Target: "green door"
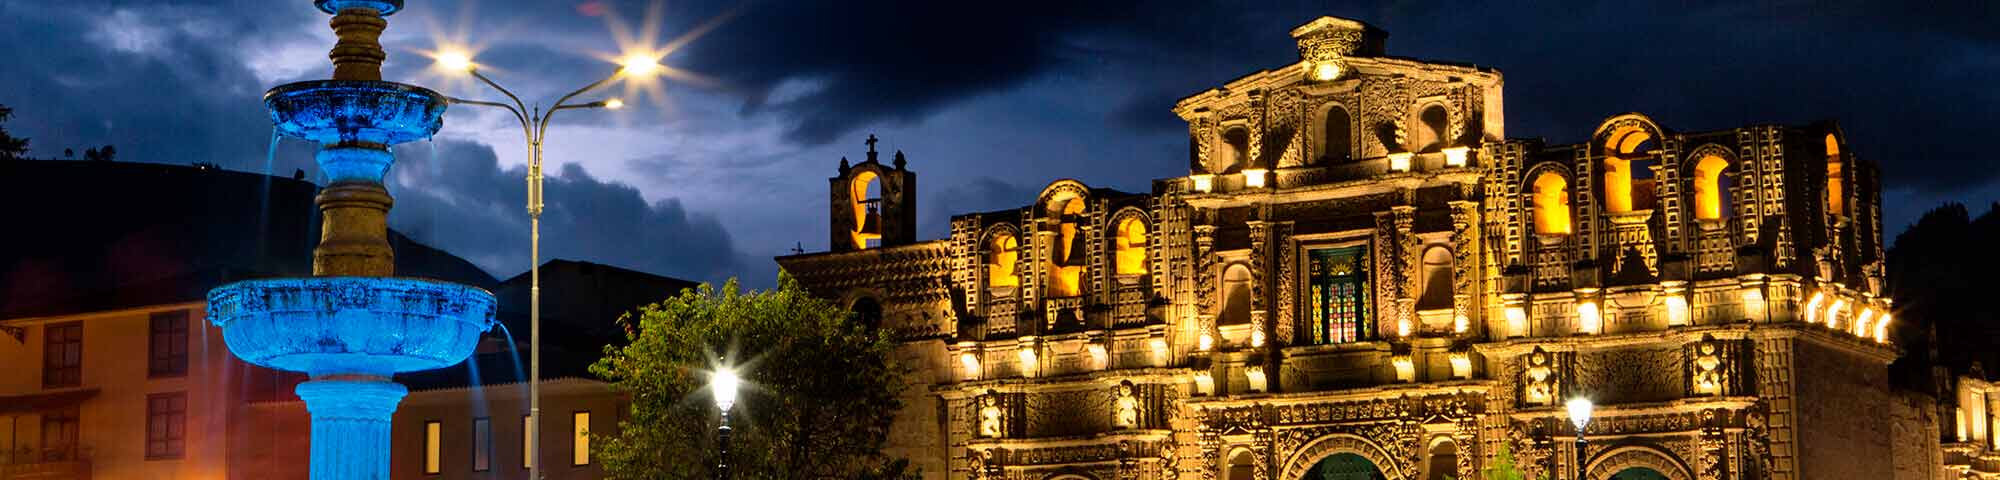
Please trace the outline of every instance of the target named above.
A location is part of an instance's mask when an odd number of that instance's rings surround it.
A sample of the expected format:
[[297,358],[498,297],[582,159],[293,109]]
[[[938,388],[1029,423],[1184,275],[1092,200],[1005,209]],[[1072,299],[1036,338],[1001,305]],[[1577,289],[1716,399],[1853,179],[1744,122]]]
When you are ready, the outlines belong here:
[[1617,473],[1612,476],[1612,480],[1665,480],[1668,478],[1657,471],[1643,467],[1631,467]]

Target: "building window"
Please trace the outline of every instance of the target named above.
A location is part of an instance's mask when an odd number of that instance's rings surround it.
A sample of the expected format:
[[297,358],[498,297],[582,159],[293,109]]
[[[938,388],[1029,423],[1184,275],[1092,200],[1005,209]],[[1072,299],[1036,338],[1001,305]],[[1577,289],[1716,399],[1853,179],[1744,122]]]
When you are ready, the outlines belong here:
[[1216,151],[1208,172],[1212,174],[1223,174],[1234,173],[1244,167],[1250,158],[1249,131],[1243,127],[1232,127],[1225,130],[1221,136],[1220,148]]
[[43,380],[43,388],[73,387],[81,385],[82,324],[78,322],[62,323],[46,326],[45,337]]
[[176,377],[185,376],[188,362],[188,311],[183,310],[154,313],[150,319],[149,362],[149,377]]
[[1829,134],[1824,137],[1824,146],[1826,153],[1826,207],[1833,215],[1845,215],[1844,173],[1843,162],[1838,140],[1834,135]]
[[1352,342],[1370,339],[1374,333],[1366,319],[1368,314],[1368,292],[1366,247],[1361,246],[1310,250],[1308,255],[1309,269],[1307,317],[1312,344],[1323,344]]
[[146,454],[147,460],[166,459],[179,459],[183,457],[185,444],[186,410],[186,392],[150,394],[147,399]]
[[1416,304],[1416,310],[1428,310],[1449,309],[1454,307],[1454,284],[1453,255],[1450,249],[1443,246],[1434,246],[1425,250],[1422,259],[1423,291]]
[[1652,166],[1658,162],[1652,153],[1657,147],[1651,132],[1641,127],[1621,127],[1607,136],[1604,146],[1603,177],[1604,207],[1607,212],[1616,214],[1653,209],[1654,191]]
[[475,418],[472,423],[473,445],[473,461],[472,470],[478,472],[491,470],[492,440],[490,418]]
[[1115,270],[1117,275],[1144,275],[1148,273],[1147,254],[1148,232],[1144,221],[1137,216],[1123,218],[1118,224],[1114,252]]
[[534,450],[532,442],[534,428],[533,417],[525,414],[522,418],[523,430],[523,435],[521,440],[523,461],[521,466],[525,469],[532,468],[534,460]]
[[1246,324],[1251,322],[1251,315],[1253,295],[1251,285],[1253,278],[1249,268],[1241,264],[1234,264],[1225,269],[1222,279],[1223,298],[1224,302],[1217,320],[1218,324],[1225,325]]
[[1442,105],[1436,104],[1431,104],[1426,106],[1418,112],[1415,130],[1410,147],[1412,152],[1423,153],[1433,152],[1441,150],[1449,140],[1447,136],[1448,120],[1448,113]]
[[439,474],[441,469],[441,458],[442,424],[438,421],[426,421],[424,430],[425,434],[423,459],[423,473],[428,474]]
[[852,233],[855,248],[864,249],[878,246],[881,238],[880,211],[881,198],[876,194],[879,190],[879,179],[877,173],[870,171],[861,171],[850,181],[849,190],[855,229]]
[[573,412],[573,429],[572,466],[584,466],[590,464],[590,411],[585,411]]
[[1433,442],[1429,450],[1429,460],[1426,465],[1424,478],[1432,480],[1443,480],[1455,478],[1457,474],[1457,450],[1455,442],[1448,438],[1439,438]]
[[1535,232],[1541,235],[1566,235],[1571,233],[1569,194],[1567,188],[1567,180],[1561,175],[1552,171],[1544,171],[1537,176],[1533,182],[1532,200]]
[[1343,162],[1351,156],[1352,135],[1352,119],[1344,108],[1337,106],[1332,106],[1327,111],[1322,120],[1322,157],[1329,162]]
[[79,412],[75,406],[42,413],[41,438],[43,448],[41,457],[43,462],[58,462],[75,460],[79,431]]

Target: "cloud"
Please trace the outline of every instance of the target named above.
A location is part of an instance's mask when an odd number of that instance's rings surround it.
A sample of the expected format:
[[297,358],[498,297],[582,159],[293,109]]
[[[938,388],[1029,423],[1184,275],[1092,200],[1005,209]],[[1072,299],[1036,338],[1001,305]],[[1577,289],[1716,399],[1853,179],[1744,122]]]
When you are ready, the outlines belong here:
[[[634,186],[595,178],[582,165],[570,164],[546,175],[541,233],[543,262],[551,258],[587,260],[698,281],[719,281],[740,271],[747,265],[717,217],[688,211],[678,200],[646,201]],[[456,140],[439,140],[431,153],[421,146],[400,148],[390,187],[397,204],[390,217],[390,225],[417,240],[459,255],[502,277],[527,270],[529,255],[528,221],[524,209],[526,201],[526,167],[501,168],[491,146]]]

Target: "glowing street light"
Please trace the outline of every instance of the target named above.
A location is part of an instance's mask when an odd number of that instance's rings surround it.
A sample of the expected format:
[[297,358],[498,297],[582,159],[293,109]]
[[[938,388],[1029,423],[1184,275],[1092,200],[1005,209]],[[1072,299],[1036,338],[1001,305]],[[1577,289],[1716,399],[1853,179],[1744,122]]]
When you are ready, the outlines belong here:
[[1576,437],[1576,470],[1578,479],[1583,478],[1586,458],[1586,441],[1583,433],[1586,426],[1589,422],[1595,406],[1592,401],[1585,397],[1576,397],[1567,401],[1565,406],[1571,421],[1575,425]]
[[621,72],[629,75],[642,76],[650,76],[659,72],[662,66],[658,64],[658,59],[645,53],[630,53],[619,58],[618,62],[621,66]]
[[716,478],[720,480],[730,479],[728,460],[729,454],[728,448],[732,430],[729,424],[730,412],[735,403],[741,380],[733,369],[725,366],[718,369],[711,376],[711,393],[720,412],[721,421],[718,431],[718,459]]
[[[528,149],[527,195],[526,208],[530,218],[531,260],[530,319],[531,362],[529,383],[530,409],[529,450],[529,479],[540,479],[540,407],[539,382],[540,356],[539,219],[544,207],[543,196],[542,149],[548,124],[555,112],[568,109],[604,108],[617,109],[625,104],[617,98],[585,103],[569,103],[574,97],[595,89],[625,75],[650,75],[660,72],[660,65],[648,56],[645,65],[628,64],[606,77],[562,96],[546,111],[538,105],[532,108],[522,102],[519,97],[481,73],[476,62],[461,49],[449,48],[436,56],[437,67],[448,72],[463,72],[505,95],[510,103],[450,98],[450,103],[502,108],[512,113],[522,126]],[[627,58],[639,58],[628,54]]]

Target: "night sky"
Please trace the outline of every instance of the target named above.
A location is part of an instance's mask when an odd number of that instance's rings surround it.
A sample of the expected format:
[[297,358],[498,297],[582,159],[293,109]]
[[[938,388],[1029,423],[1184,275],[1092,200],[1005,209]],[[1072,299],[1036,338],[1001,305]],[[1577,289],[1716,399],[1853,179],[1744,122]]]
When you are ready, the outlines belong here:
[[[493,99],[500,95],[434,69],[425,54],[445,42],[476,44],[483,71],[526,97],[547,101],[612,72],[622,44],[673,50],[661,63],[699,76],[634,88],[616,84],[604,91],[631,104],[620,111],[565,111],[556,118],[544,155],[550,164],[543,256],[595,261],[700,281],[739,276],[753,286],[774,282],[773,254],[826,250],[827,182],[843,155],[859,162],[867,134],[879,135],[884,156],[902,149],[919,177],[919,238],[942,237],[950,214],[1022,206],[1053,179],[1071,177],[1099,186],[1143,193],[1154,178],[1186,174],[1186,129],[1169,110],[1177,98],[1297,60],[1289,29],[1324,14],[1358,19],[1388,30],[1390,55],[1491,66],[1504,72],[1507,135],[1575,143],[1608,116],[1637,110],[1678,131],[1836,119],[1850,135],[1850,149],[1884,167],[1889,236],[1941,201],[1965,202],[1978,214],[2000,196],[1993,129],[2000,107],[2000,6],[1994,2],[1729,2],[1709,7],[1543,2],[1481,4],[1281,2],[795,2],[488,0],[476,2],[409,0],[405,11],[389,18],[387,79],[428,86],[454,96]],[[271,149],[270,124],[259,97],[271,85],[329,76],[327,17],[304,0],[0,0],[0,103],[16,109],[7,130],[32,139],[30,156],[60,159],[63,150],[116,144],[120,161],[217,164],[229,169],[287,175],[311,167],[311,145],[288,140]],[[525,146],[515,123],[500,112],[454,106],[435,141],[402,146],[389,189],[398,199],[390,224],[414,238],[460,255],[503,278],[528,269],[524,196]]]

